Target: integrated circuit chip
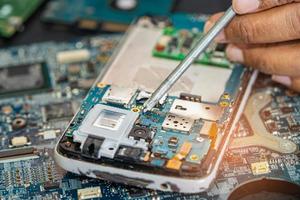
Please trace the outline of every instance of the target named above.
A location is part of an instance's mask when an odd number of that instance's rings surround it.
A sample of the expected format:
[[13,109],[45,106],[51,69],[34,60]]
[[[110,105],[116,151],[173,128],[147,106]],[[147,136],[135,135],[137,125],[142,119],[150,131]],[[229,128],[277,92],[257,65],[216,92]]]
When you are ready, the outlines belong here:
[[43,107],[43,111],[45,119],[45,121],[53,120],[57,120],[66,118],[70,118],[74,115],[72,105],[70,102],[64,102],[62,103],[50,104]]
[[5,95],[5,96],[9,95],[26,94],[40,91],[42,90],[51,88],[51,81],[48,69],[46,63],[35,63],[31,64],[25,64],[14,66],[8,66],[0,69],[0,96]]

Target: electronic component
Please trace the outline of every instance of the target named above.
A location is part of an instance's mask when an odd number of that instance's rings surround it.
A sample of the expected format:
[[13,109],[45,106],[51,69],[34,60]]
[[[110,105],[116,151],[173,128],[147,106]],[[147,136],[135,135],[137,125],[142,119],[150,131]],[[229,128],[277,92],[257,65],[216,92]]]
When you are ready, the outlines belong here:
[[107,90],[107,91],[103,97],[103,101],[110,103],[123,105],[127,105],[130,101],[135,92],[135,90],[130,88],[125,88],[116,86],[112,86],[111,88]]
[[74,113],[73,112],[72,104],[69,102],[65,102],[61,103],[54,103],[46,105],[43,108],[43,112],[45,117],[45,121],[54,120],[60,120],[65,118],[69,118],[73,116]]
[[170,36],[162,36],[159,40],[156,45],[156,50],[159,51],[163,51],[172,39]]
[[282,153],[291,153],[297,151],[297,145],[293,142],[289,140],[279,137],[272,135],[267,129],[260,117],[260,113],[262,109],[266,107],[271,102],[272,96],[267,92],[257,92],[250,97],[247,104],[245,108],[244,114],[247,120],[252,124],[251,129],[253,130],[253,134],[248,137],[238,138],[231,144],[230,148],[238,148],[242,146],[244,147],[249,146],[261,146],[274,151]]
[[76,64],[71,64],[67,67],[69,68],[67,69],[69,74],[72,75],[78,75],[79,74],[81,70],[81,66]]
[[[79,178],[73,174],[66,175],[67,172],[59,167],[54,160],[54,152],[55,144],[74,113],[80,105],[88,89],[79,87],[81,80],[95,80],[98,73],[102,70],[105,63],[96,59],[97,55],[105,54],[108,59],[111,54],[115,45],[120,36],[111,36],[107,37],[102,35],[76,40],[69,42],[47,42],[16,47],[4,48],[0,49],[0,59],[1,57],[0,69],[4,69],[12,67],[17,67],[31,63],[41,63],[47,70],[43,77],[49,76],[51,80],[51,89],[34,89],[34,91],[25,91],[30,95],[24,96],[22,92],[16,92],[13,96],[4,94],[0,100],[0,177],[2,177],[0,185],[0,196],[5,199],[15,196],[26,199],[39,198],[48,198],[53,199],[68,198],[77,199],[77,189],[96,187],[104,188],[106,198],[122,198],[126,196],[131,197],[126,191],[125,187],[120,185],[113,187],[107,182],[88,179],[84,177]],[[57,53],[68,50],[77,49],[79,43],[83,48],[95,53],[91,56],[90,60],[78,63],[62,64],[55,62]],[[70,88],[74,75],[67,69],[72,65],[80,66],[81,70],[79,74],[75,74],[78,85],[71,90]],[[89,62],[92,62],[94,71],[90,72],[87,68]],[[16,86],[21,85],[20,80],[16,78],[14,83]],[[108,46],[104,49],[98,54],[99,49],[103,45]],[[89,45],[89,41],[97,41],[97,44]],[[110,189],[114,189],[117,193],[109,193]],[[63,81],[59,83],[59,77],[63,77]],[[49,111],[49,121],[45,110]],[[20,146],[12,146],[12,140],[15,145],[22,145]],[[34,76],[29,78],[37,79]],[[125,193],[121,194],[122,189]],[[148,191],[144,192],[149,195]],[[105,44],[110,43],[110,46]]]
[[170,169],[175,170],[179,170],[182,164],[182,163],[181,161],[174,158],[174,159],[167,160],[169,161],[167,163],[166,166],[169,170]]
[[40,132],[39,135],[42,135],[44,140],[53,140],[53,139],[57,138],[57,132],[60,133],[60,130],[45,130],[47,131]]
[[228,44],[218,43],[215,49],[215,51],[220,52],[225,52],[227,45]]
[[[147,101],[149,93],[145,91],[153,92],[159,82],[164,79],[178,62],[173,60],[163,59],[151,56],[150,51],[160,38],[163,24],[149,26],[139,23],[133,27],[115,59],[111,61],[106,73],[100,76],[95,86],[91,88],[78,112],[66,130],[57,147],[58,162],[65,169],[85,175],[118,181],[127,184],[155,189],[171,191],[175,188],[181,188],[177,192],[199,192],[208,187],[214,178],[227,143],[229,136],[232,132],[232,127],[240,113],[246,98],[245,94],[249,94],[251,86],[248,82],[253,83],[255,76],[250,69],[237,65],[231,68],[227,68],[193,65],[184,77],[183,76],[170,93],[151,110],[144,113],[141,103]],[[213,122],[208,130],[207,136],[201,135],[200,131],[205,121]],[[230,97],[230,104],[224,108],[218,104],[225,95]],[[166,37],[162,39],[161,44],[181,43],[185,40],[174,40]],[[183,38],[191,37],[188,30],[181,32]],[[65,164],[67,160],[73,160],[77,161],[75,166]],[[80,168],[80,172],[78,172],[78,164],[84,162],[88,168]],[[193,175],[189,175],[181,166],[189,166],[184,168],[193,171]],[[179,93],[186,93],[186,100],[180,99]],[[215,82],[215,76],[225,80]],[[137,130],[137,126],[144,129]],[[87,155],[89,159],[82,159]],[[186,185],[186,181],[192,183]],[[203,186],[199,186],[200,181]]]
[[1,110],[4,114],[8,115],[12,113],[13,112],[13,108],[9,105],[6,105],[2,107]]
[[[202,31],[196,30],[179,29],[175,29],[171,27],[167,27],[162,31],[163,33],[157,41],[155,48],[153,50],[153,55],[157,57],[165,58],[175,60],[183,60],[189,51],[194,47],[196,43],[203,35]],[[224,45],[220,44],[212,44],[206,51],[206,52],[199,57],[196,61],[198,63],[209,65],[216,67],[230,68],[231,65],[226,58],[225,53],[225,49]],[[174,16],[175,20],[179,16]]]
[[135,145],[135,141],[131,140],[127,137],[134,123],[138,117],[138,113],[104,105],[97,104],[93,107],[86,117],[82,124],[79,128],[74,134],[74,140],[79,142],[83,142],[88,136],[93,136],[103,138],[104,140],[99,151],[99,157],[103,156],[106,157],[113,158],[116,152],[121,144],[126,145],[145,147],[146,146],[142,142]]
[[193,126],[194,120],[188,118],[182,117],[176,115],[170,114],[168,114],[165,119],[162,125],[163,128],[167,130],[172,130],[179,131],[187,133],[191,130],[192,126]]
[[11,143],[12,147],[21,147],[27,145],[28,145],[29,142],[27,137],[25,136],[15,136],[17,137],[13,137],[11,140]]
[[126,159],[139,160],[142,155],[143,151],[142,149],[138,148],[126,147],[122,146],[119,150],[117,154],[118,154],[118,156],[126,157],[124,158]]
[[[155,46],[162,34],[162,29],[154,26],[146,26],[138,24],[131,29],[130,35],[120,50],[121,53],[117,55],[117,59],[114,59],[110,67],[111,70],[107,70],[101,79],[101,82],[108,84],[120,86],[127,88],[138,88],[145,91],[152,92],[156,89],[160,82],[162,82],[178,64],[180,61],[177,59],[163,59],[149,54]],[[181,77],[171,90],[168,95],[177,96],[181,93],[198,94],[196,95],[203,97],[200,99],[204,102],[213,102],[217,103],[224,92],[225,86],[233,70],[230,68],[222,68],[194,63],[190,69]],[[233,84],[240,82],[241,75],[237,75],[237,80],[234,80]],[[238,71],[237,74],[241,74]]]
[[38,155],[35,154],[36,149],[32,147],[28,147],[24,148],[19,148],[8,150],[0,151],[0,164],[3,163],[8,163],[12,162],[25,160],[38,158]]
[[5,96],[9,95],[24,94],[32,93],[51,88],[51,82],[49,72],[46,63],[36,63],[32,64],[21,64],[13,66],[5,67],[0,67],[0,95]]
[[218,130],[217,124],[214,122],[208,121],[204,121],[204,123],[202,127],[201,126],[200,134],[201,136],[205,136],[211,138],[215,138],[217,134]]
[[14,130],[18,130],[26,127],[27,123],[26,119],[25,119],[21,117],[19,117],[15,118],[12,122],[12,127]]
[[85,156],[96,158],[98,157],[98,153],[100,148],[103,143],[103,139],[98,137],[92,136],[88,136],[86,139],[82,148],[82,155]]
[[148,128],[135,126],[130,132],[128,136],[129,138],[133,138],[135,140],[140,140],[149,141],[151,138],[151,133],[149,129]]
[[263,161],[263,162],[252,163],[251,166],[251,168],[253,175],[259,175],[266,174],[270,172],[269,165],[267,161]]
[[201,96],[189,94],[187,93],[181,93],[180,95],[180,99],[188,101],[196,102],[200,103],[201,101]]
[[135,0],[113,0],[112,3],[114,6],[116,8],[121,10],[125,10],[125,11],[134,9],[137,5],[139,3]]
[[58,189],[60,185],[59,186],[59,182],[51,182],[49,181],[44,184],[44,189],[47,190],[53,190]]
[[193,102],[176,99],[173,103],[169,113],[171,113],[175,115],[182,116],[192,119],[203,119],[208,120],[215,121],[219,120],[223,111],[222,108],[217,105],[204,103]]
[[102,197],[101,188],[99,187],[91,187],[89,188],[78,189],[77,191],[77,195],[79,200],[91,199],[96,198],[100,198]]
[[21,29],[23,24],[35,11],[43,2],[43,0],[21,0],[23,1],[15,0],[1,0],[0,3],[0,17],[0,36],[7,38],[11,37],[14,33]]
[[181,160],[187,156],[191,150],[192,148],[192,144],[188,142],[184,142],[180,148],[178,155],[177,153],[175,157],[179,160]]
[[191,37],[189,37],[185,39],[183,43],[183,47],[188,49],[191,48],[191,47],[193,43],[193,38]]
[[177,137],[173,136],[174,137],[170,137],[168,141],[168,146],[171,148],[175,148],[179,145],[178,144],[179,139]]
[[208,139],[203,139],[203,141],[199,142],[194,142],[192,143],[192,147],[189,153],[186,157],[186,161],[190,163],[195,163],[200,164],[207,155],[208,149],[211,148],[212,144],[210,140]]
[[155,16],[165,16],[169,14],[172,7],[173,1],[171,0],[151,0],[153,1],[141,0],[138,1],[134,0],[113,0],[109,1],[103,0],[89,0],[88,2],[79,0],[57,0],[49,2],[46,8],[43,18],[44,21],[72,26],[76,26],[79,28],[85,28],[94,30],[99,27],[103,30],[110,31],[125,31],[130,23],[135,19],[142,16],[146,15]]
[[74,50],[58,52],[56,56],[56,59],[59,64],[73,63],[86,61],[90,58],[90,54],[89,50],[85,49],[80,49],[78,50]]
[[[96,187],[101,187],[102,198],[113,199],[147,199],[151,198],[170,199],[226,199],[238,185],[244,186],[246,181],[252,183],[251,188],[257,188],[257,182],[251,182],[261,176],[266,178],[260,179],[261,185],[265,185],[265,180],[281,179],[285,184],[281,187],[290,189],[292,182],[294,194],[300,191],[299,186],[299,152],[285,153],[274,151],[272,144],[275,140],[268,138],[259,144],[244,142],[255,133],[259,120],[252,120],[256,114],[265,126],[274,122],[277,126],[276,132],[270,132],[268,128],[260,130],[273,137],[280,138],[284,145],[288,141],[293,143],[299,150],[299,133],[290,131],[295,125],[295,131],[300,123],[299,104],[299,95],[273,83],[269,77],[261,75],[256,83],[252,95],[257,103],[250,107],[254,115],[243,115],[242,120],[238,123],[230,144],[223,158],[218,175],[208,191],[199,193],[186,195],[182,193],[172,192],[154,192],[150,190],[137,188],[90,178],[67,172],[56,165],[53,153],[55,142],[68,124],[68,120],[44,121],[41,110],[45,105],[72,101],[73,108],[78,108],[86,93],[80,88],[75,87],[72,94],[69,90],[70,84],[70,75],[67,71],[69,64],[60,65],[54,62],[56,58],[56,52],[72,49],[77,49],[76,45],[78,41],[67,43],[63,42],[57,43],[50,42],[28,45],[0,50],[1,67],[5,67],[25,63],[39,63],[43,58],[47,63],[47,68],[55,81],[59,77],[65,77],[65,82],[57,82],[52,86],[54,90],[41,91],[27,99],[20,96],[6,98],[2,97],[0,101],[0,157],[8,152],[1,154],[6,151],[13,153],[17,150],[16,156],[0,158],[0,177],[2,177],[0,187],[0,196],[5,199],[16,196],[26,199],[43,198],[49,198],[53,199],[68,198],[77,199],[77,189]],[[172,103],[174,98],[167,98],[163,105],[163,110],[149,116],[142,116],[139,121],[139,126],[144,123],[150,126],[153,133],[153,147],[142,153],[139,160],[116,156],[127,162],[131,162],[130,166],[124,163],[125,168],[134,165],[131,163],[144,162],[158,170],[168,169],[168,174],[179,173],[192,177],[196,177],[206,159],[211,160],[211,156],[206,154],[211,146],[210,139],[203,135],[198,138],[204,120],[196,120],[189,135],[177,133],[170,131],[161,130],[160,126],[163,122]],[[173,158],[182,145],[182,141],[189,141],[193,144],[191,151],[182,162],[181,166],[178,171],[166,168],[167,161]],[[97,48],[104,43],[114,41],[119,37],[107,37],[102,36],[87,38],[93,42],[92,47],[82,47],[98,53]],[[31,143],[30,147],[14,148],[9,147],[11,138],[20,136],[20,134],[28,137]],[[252,175],[251,163],[268,162],[270,172],[265,174]],[[81,64],[83,72],[79,74],[80,79],[94,78],[102,69],[100,61],[94,64],[95,74],[86,71],[85,62]],[[26,119],[26,129],[12,130],[11,123],[16,117]],[[192,19],[199,25],[205,17],[195,15]],[[155,157],[154,152],[158,151],[158,147],[168,153]],[[45,140],[43,131],[51,131],[50,139]],[[31,145],[38,146],[27,154],[22,150],[33,147]],[[92,100],[90,98],[84,109],[86,114]],[[82,114],[71,127],[77,128]],[[206,103],[207,97],[198,92],[190,92],[194,94],[200,94]],[[105,50],[106,57],[111,54],[112,48]],[[86,45],[86,39],[79,40],[81,45]],[[170,137],[174,142],[175,146],[169,146]],[[96,62],[96,55],[91,55],[92,62]],[[120,180],[125,178],[117,175],[114,180]],[[234,93],[230,91],[230,98],[234,100]],[[190,24],[185,22],[178,25],[186,26]],[[267,118],[261,116],[266,110]],[[108,174],[100,173],[105,179]],[[267,100],[262,94],[269,94]],[[209,84],[212,91],[215,85]],[[62,145],[71,145],[69,141]],[[55,130],[56,138],[52,137]],[[293,110],[284,108],[290,106]],[[241,195],[240,189],[236,194]],[[260,110],[261,101],[263,109]],[[147,37],[143,32],[142,37]],[[222,93],[217,93],[219,98]],[[29,56],[23,57],[23,53]],[[203,78],[199,78],[203,84]],[[154,41],[152,48],[156,45]],[[151,52],[150,49],[145,54]],[[209,72],[204,75],[209,76]],[[139,179],[139,184],[143,181]]]

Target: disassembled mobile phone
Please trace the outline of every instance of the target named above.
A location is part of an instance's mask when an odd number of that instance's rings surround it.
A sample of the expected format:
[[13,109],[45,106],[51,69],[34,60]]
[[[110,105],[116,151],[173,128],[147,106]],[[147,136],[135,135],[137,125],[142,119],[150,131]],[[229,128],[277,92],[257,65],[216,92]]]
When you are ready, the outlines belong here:
[[202,33],[198,28],[182,29],[165,26],[160,23],[153,24],[150,20],[144,19],[133,25],[113,58],[87,95],[81,107],[70,123],[56,147],[56,159],[59,165],[69,171],[88,176],[131,185],[166,191],[173,191],[187,193],[194,193],[207,190],[217,175],[217,171],[229,141],[229,139],[242,112],[257,74],[248,68],[228,62],[225,57],[224,46],[219,44],[212,44],[204,55],[200,56],[198,61],[191,67],[168,94],[150,112],[142,113],[143,104],[162,81],[193,46]]

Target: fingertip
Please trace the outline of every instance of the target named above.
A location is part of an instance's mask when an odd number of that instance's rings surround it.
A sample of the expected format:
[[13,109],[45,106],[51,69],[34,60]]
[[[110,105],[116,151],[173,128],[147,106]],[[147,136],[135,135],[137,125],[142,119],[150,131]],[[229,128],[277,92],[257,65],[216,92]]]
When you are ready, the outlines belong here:
[[300,93],[300,77],[295,77],[297,78],[292,78],[292,84],[290,88],[294,90],[295,91]]
[[213,27],[214,23],[209,20],[205,23],[204,29],[204,33],[206,33]]
[[283,85],[287,87],[291,87],[292,85],[292,80],[289,76],[273,75],[272,78],[272,80]]
[[254,12],[258,10],[260,6],[260,0],[233,0],[232,4],[233,6],[234,11],[238,14],[245,14]]
[[206,22],[204,28],[204,33],[206,33],[213,27],[216,22],[224,13],[222,11],[221,13],[217,13],[209,17],[209,18]]
[[226,47],[226,52],[227,58],[231,61],[241,63],[245,62],[244,61],[244,57],[242,49],[241,49],[236,46],[232,44],[229,44],[227,48]]
[[[216,37],[214,40],[216,43],[225,43],[227,42],[226,39],[225,31],[223,29]],[[206,34],[215,24],[215,22],[214,21],[208,20],[205,24],[204,29],[204,33]]]

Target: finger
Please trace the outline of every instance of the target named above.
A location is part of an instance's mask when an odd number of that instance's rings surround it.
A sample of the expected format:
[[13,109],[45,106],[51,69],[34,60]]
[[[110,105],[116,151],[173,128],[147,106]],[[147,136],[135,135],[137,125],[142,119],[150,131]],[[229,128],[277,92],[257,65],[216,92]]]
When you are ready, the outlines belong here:
[[275,7],[291,3],[300,2],[300,0],[234,0],[232,1],[233,9],[234,9],[236,13],[241,14],[251,13],[269,9]]
[[[224,12],[220,12],[220,13],[215,14],[210,17],[206,22],[204,28],[204,32],[207,33],[213,26],[218,19],[223,16]],[[222,31],[222,33],[221,31],[219,35],[218,33],[218,35],[215,39],[215,41],[217,41],[221,43],[224,42],[226,42],[225,35],[224,31]]]
[[248,66],[250,66],[268,74],[279,75],[284,75],[292,77],[300,77],[300,58],[299,54],[300,50],[300,42],[293,43],[295,44],[289,43],[270,45],[259,46],[244,48],[240,48],[234,45],[228,45],[226,50],[227,56],[231,61],[242,63]]
[[292,78],[288,76],[283,76],[273,75],[272,78],[272,80],[281,84],[295,91],[300,92],[300,77],[294,78]]
[[[282,6],[278,7],[262,12],[251,14],[236,16],[220,35],[223,35],[222,41],[216,40],[218,42],[225,42],[252,44],[283,42],[286,41],[300,39],[300,3],[295,3]],[[210,18],[207,27],[206,25],[206,30],[212,27],[221,15],[217,14]]]

